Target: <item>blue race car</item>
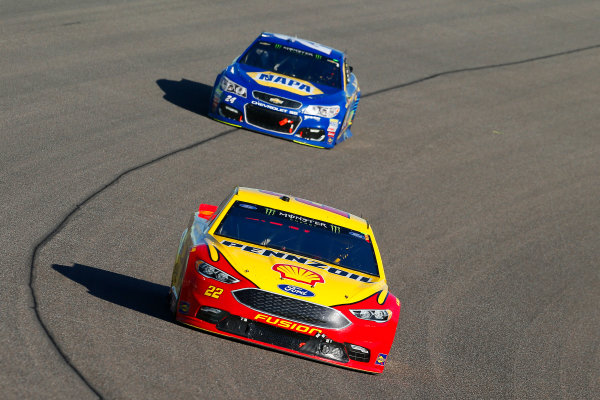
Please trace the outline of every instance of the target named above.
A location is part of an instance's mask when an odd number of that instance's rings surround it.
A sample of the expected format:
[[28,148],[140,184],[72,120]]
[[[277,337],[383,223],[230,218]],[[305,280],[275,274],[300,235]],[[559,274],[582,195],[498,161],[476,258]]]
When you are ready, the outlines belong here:
[[209,117],[230,125],[291,140],[298,143],[321,148],[331,148],[351,136],[350,127],[353,121],[360,98],[359,86],[344,53],[317,43],[280,34],[264,32],[237,58],[218,75],[213,88],[209,110]]

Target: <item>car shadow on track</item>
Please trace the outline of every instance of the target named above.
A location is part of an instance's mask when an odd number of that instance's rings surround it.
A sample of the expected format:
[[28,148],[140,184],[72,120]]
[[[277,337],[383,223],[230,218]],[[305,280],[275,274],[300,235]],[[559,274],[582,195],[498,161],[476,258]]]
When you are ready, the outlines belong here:
[[[86,287],[91,295],[104,300],[159,319],[173,323],[184,325],[175,321],[169,310],[167,303],[169,287],[121,274],[81,264],[76,263],[71,266],[57,264],[53,264],[52,268],[64,276]],[[201,332],[225,340],[229,340],[269,351],[324,364],[335,367],[344,368],[343,366],[332,365],[320,360],[310,358],[273,348],[263,346],[233,337],[227,337],[208,331]],[[193,326],[185,325],[187,329],[197,330]],[[355,370],[355,372],[370,374],[370,372]]]
[[166,321],[173,321],[167,305],[168,286],[158,284],[121,274],[93,267],[75,263],[71,266],[53,264],[52,268],[66,277],[86,287],[91,295],[110,302]]
[[177,81],[164,79],[160,79],[155,82],[165,93],[163,98],[175,105],[203,116],[207,116],[209,109],[209,102],[213,87],[205,84],[184,79]]

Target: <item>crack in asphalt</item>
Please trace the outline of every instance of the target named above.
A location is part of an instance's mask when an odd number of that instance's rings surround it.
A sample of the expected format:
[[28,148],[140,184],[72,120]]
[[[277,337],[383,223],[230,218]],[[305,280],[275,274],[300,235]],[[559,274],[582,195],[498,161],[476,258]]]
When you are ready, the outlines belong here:
[[493,69],[522,64],[553,58],[590,50],[600,48],[600,44],[599,44],[589,46],[541,56],[509,62],[457,69],[437,73],[421,78],[408,82],[371,92],[361,96],[363,98],[377,95],[423,82],[439,77],[454,74],[466,72],[481,71],[479,70]]
[[83,374],[74,364],[58,343],[54,336],[44,322],[39,310],[37,296],[34,286],[35,278],[34,274],[35,268],[35,263],[39,250],[66,226],[72,216],[84,206],[107,189],[116,184],[121,178],[147,166],[151,165],[169,157],[185,151],[190,150],[237,131],[237,129],[229,129],[218,134],[186,146],[180,148],[123,171],[110,181],[89,195],[82,201],[75,206],[41,241],[37,243],[32,252],[31,257],[29,280],[28,284],[32,296],[35,315],[44,332],[61,357],[64,361],[93,393],[100,398],[104,398],[98,390]]
[[[239,129],[229,129],[218,134],[164,154],[148,161],[123,171],[111,180],[89,195],[64,216],[60,222],[34,246],[30,259],[29,287],[33,302],[33,308],[37,319],[44,332],[60,356],[69,368],[77,375],[90,391],[101,399],[104,398],[97,388],[93,385],[77,367],[61,347],[45,323],[39,310],[36,292],[34,287],[35,277],[35,263],[39,250],[66,226],[72,216],[84,206],[107,189],[116,184],[121,178],[145,167],[177,154],[190,150],[237,131]],[[500,68],[533,62],[577,53],[600,48],[600,44],[589,46],[516,61],[450,70],[441,72],[362,95],[362,99],[410,86],[439,77],[460,73]]]

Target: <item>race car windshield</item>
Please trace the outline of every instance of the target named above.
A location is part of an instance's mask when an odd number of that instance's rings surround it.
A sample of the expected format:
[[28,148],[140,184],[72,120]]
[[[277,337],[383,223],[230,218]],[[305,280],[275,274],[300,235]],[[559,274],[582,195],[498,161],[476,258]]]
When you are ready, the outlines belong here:
[[236,201],[215,231],[216,234],[229,238],[292,253],[337,265],[356,271],[379,276],[375,255],[369,236],[349,229],[322,221],[258,205]]
[[240,63],[307,81],[336,88],[341,90],[341,72],[339,60],[336,60],[317,54],[279,44],[259,41],[249,48],[245,54],[239,60]]

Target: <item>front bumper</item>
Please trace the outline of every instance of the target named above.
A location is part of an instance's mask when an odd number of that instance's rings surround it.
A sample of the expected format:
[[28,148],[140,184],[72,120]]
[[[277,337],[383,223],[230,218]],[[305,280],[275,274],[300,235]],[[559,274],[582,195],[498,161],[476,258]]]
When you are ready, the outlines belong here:
[[[211,102],[209,110],[209,117],[220,122],[258,132],[294,141],[298,143],[321,148],[331,148],[349,136],[349,129],[346,134],[342,134],[342,122],[339,118],[343,118],[346,111],[342,109],[335,119],[303,114],[300,110],[299,102],[287,99],[280,96],[271,96],[283,104],[281,107],[262,99],[268,98],[264,92],[253,91],[247,94],[247,98],[223,91],[218,85],[218,79],[211,97]],[[288,105],[296,108],[288,108],[283,106]]]
[[[178,300],[176,311],[176,320],[190,326],[224,336],[253,343],[265,347],[294,354],[299,356],[348,368],[373,373],[383,373],[386,359],[394,339],[399,309],[396,314],[394,320],[383,324],[357,319],[349,312],[349,308],[355,308],[357,304],[332,307],[319,306],[315,303],[303,305],[302,312],[314,319],[302,318],[291,302],[300,300],[292,297],[260,290],[247,281],[240,275],[235,275],[239,282],[232,284],[224,284],[198,274],[191,265],[187,270]],[[260,291],[267,295],[256,302],[238,293]],[[377,294],[364,301],[364,308],[376,307]],[[285,297],[284,304],[279,304],[273,296]],[[329,313],[319,313],[318,307],[329,309]],[[324,323],[325,319],[332,323]],[[295,312],[298,317],[292,317]],[[345,317],[339,318],[342,313]]]
[[[350,342],[338,341],[328,338],[325,333],[308,334],[279,327],[275,324],[282,320],[274,317],[263,315],[261,321],[250,319],[221,310],[219,319],[202,309],[194,316],[177,313],[177,321],[201,330],[244,341],[311,359],[336,365],[341,367],[373,373],[379,373],[383,372],[385,360],[389,351],[389,347],[382,353]],[[315,328],[308,328],[307,332],[314,332]],[[372,348],[381,347],[371,343]]]

